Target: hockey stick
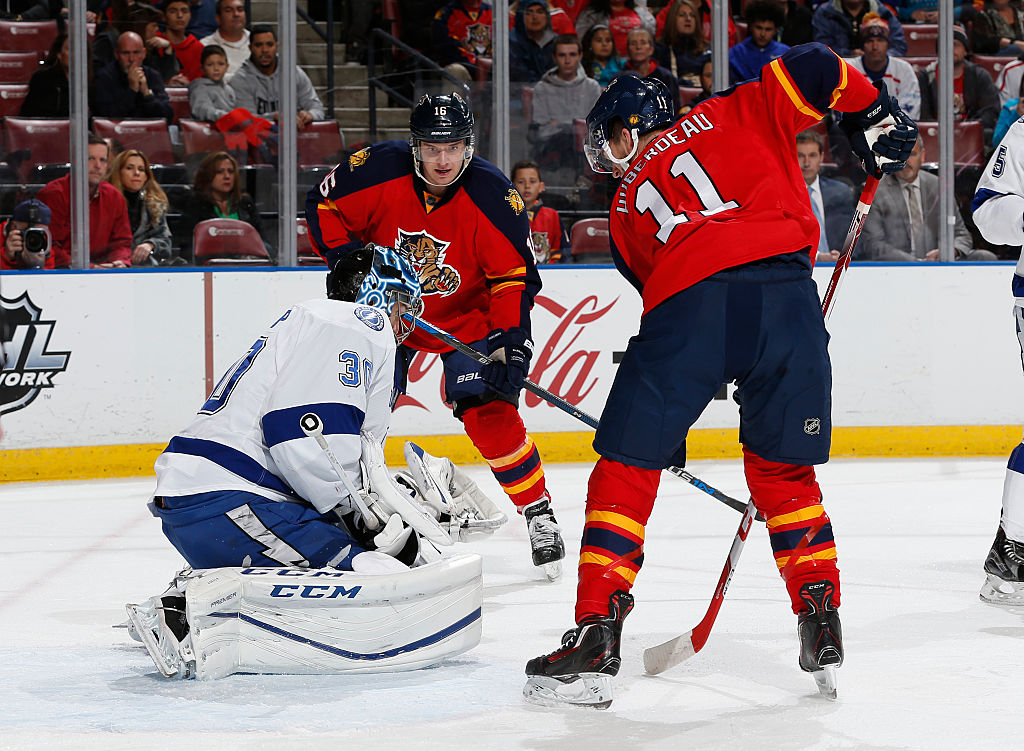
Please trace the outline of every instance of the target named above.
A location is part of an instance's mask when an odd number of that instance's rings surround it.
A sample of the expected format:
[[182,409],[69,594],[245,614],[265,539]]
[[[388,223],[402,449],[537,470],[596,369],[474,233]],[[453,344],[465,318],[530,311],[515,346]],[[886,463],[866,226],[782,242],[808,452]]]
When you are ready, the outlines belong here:
[[852,259],[852,255],[860,236],[865,221],[872,204],[879,182],[878,178],[868,176],[858,202],[854,217],[851,222],[840,256],[837,261],[823,299],[822,306],[822,314],[827,322],[831,312],[833,300],[846,270]]
[[[407,314],[403,317],[408,321],[420,327],[429,334],[451,346],[458,351],[483,365],[491,364],[492,359],[447,332],[420,318],[414,318]],[[556,407],[564,411],[592,428],[597,429],[599,422],[592,416],[582,411],[564,399],[527,379],[524,383],[524,388]],[[684,480],[694,487],[736,510],[743,513],[748,505],[709,485],[679,466],[669,466],[668,471]]]

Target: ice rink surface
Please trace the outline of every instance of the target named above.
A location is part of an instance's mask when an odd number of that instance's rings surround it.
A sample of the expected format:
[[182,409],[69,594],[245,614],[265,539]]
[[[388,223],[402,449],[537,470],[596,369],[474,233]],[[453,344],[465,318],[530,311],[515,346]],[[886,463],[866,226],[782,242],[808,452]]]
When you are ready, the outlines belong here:
[[[647,532],[644,565],[634,590],[638,605],[627,620],[615,701],[608,711],[527,706],[521,699],[526,659],[554,649],[571,621],[588,465],[547,465],[547,476],[568,548],[566,575],[554,585],[541,581],[530,563],[525,526],[517,517],[487,542],[459,546],[484,556],[484,637],[478,648],[430,670],[367,676],[235,676],[212,682],[163,680],[143,649],[126,636],[123,605],[159,593],[182,562],[144,506],[153,483],[144,480],[0,485],[3,576],[0,591],[0,749],[405,749],[537,749],[552,751],[679,749],[988,749],[1017,747],[1024,732],[1024,614],[979,603],[983,560],[997,528],[1004,459],[836,460],[818,470],[839,551],[847,663],[839,670],[839,701],[819,698],[812,679],[797,668],[796,622],[774,565],[763,524],[755,524],[709,642],[696,657],[656,678],[643,675],[642,649],[689,629],[703,617],[738,523],[740,515],[667,473]],[[693,462],[691,472],[737,498],[746,499],[740,462]],[[501,494],[483,466],[469,471],[496,500]]]

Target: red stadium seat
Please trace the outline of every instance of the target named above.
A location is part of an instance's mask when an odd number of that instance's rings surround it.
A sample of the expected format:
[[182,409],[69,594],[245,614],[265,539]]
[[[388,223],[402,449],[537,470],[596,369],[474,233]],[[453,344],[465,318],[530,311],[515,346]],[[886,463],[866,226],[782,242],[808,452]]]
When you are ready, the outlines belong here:
[[477,66],[476,71],[476,81],[483,83],[489,81],[491,77],[491,71],[493,64],[493,59],[489,57],[477,56],[476,59]]
[[34,52],[30,51],[1,51],[0,56],[0,83],[27,83],[31,77],[40,67],[39,62]]
[[935,55],[937,50],[936,45],[938,34],[938,24],[908,24],[903,27],[907,45],[907,56],[920,56]]
[[326,261],[313,248],[309,235],[307,220],[304,218],[297,218],[297,261],[299,266],[326,266]]
[[94,118],[93,127],[95,134],[102,138],[114,139],[125,149],[133,148],[142,151],[152,164],[175,164],[167,122],[162,119],[128,119],[119,121],[102,118]]
[[918,73],[926,68],[927,66],[936,61],[937,57],[933,54],[931,55],[913,56],[909,56],[902,58],[914,68],[915,73]]
[[[982,121],[964,121],[954,124],[955,131],[953,140],[954,152],[954,162],[958,165],[984,165],[984,137]],[[930,162],[937,162],[939,158],[939,130],[937,122],[918,122],[919,132],[925,152],[925,161]]]
[[44,60],[58,33],[56,19],[45,21],[0,21],[0,50],[9,51],[35,51],[38,61]]
[[338,122],[334,120],[325,120],[313,122],[297,133],[297,142],[298,164],[302,167],[328,164],[334,166],[339,160],[339,153],[344,147],[344,142]]
[[178,124],[182,140],[185,155],[209,152],[222,151],[226,149],[224,135],[211,123],[186,119],[181,119]]
[[60,164],[70,162],[70,125],[68,120],[33,118],[8,117],[4,120],[7,139],[7,149],[9,153],[24,150],[30,151],[30,156],[22,164],[27,168],[42,164]]
[[694,87],[680,86],[679,89],[681,106],[686,106],[702,93],[702,89],[699,87]]
[[28,84],[0,84],[0,117],[17,116],[20,112],[22,104],[28,93]]
[[523,113],[523,118],[526,123],[530,123],[532,120],[532,115],[534,95],[534,88],[523,86],[521,93]]
[[572,226],[570,241],[574,263],[606,263],[611,262],[609,223],[607,217],[583,219],[578,221]]
[[261,237],[254,227],[246,222],[234,219],[216,218],[199,222],[195,227],[193,233],[193,250],[196,265],[273,265]]
[[746,22],[738,21],[734,21],[734,26],[736,30],[736,44],[742,41],[748,36],[748,25]]
[[971,61],[987,70],[994,82],[1007,63],[1015,61],[1016,58],[1006,56],[986,55],[978,55],[976,54],[971,57]]
[[170,101],[174,114],[173,124],[178,124],[180,120],[191,116],[191,108],[189,100],[188,87],[174,87],[168,86],[165,89]]

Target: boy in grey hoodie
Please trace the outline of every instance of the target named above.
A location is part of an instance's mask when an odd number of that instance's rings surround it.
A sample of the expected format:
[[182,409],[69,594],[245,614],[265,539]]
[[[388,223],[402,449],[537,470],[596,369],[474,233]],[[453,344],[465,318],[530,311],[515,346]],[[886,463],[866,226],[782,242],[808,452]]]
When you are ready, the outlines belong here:
[[602,93],[602,88],[596,80],[587,76],[581,63],[581,45],[576,35],[561,35],[554,40],[553,53],[556,66],[545,73],[534,89],[531,134],[538,160],[544,163],[558,162],[565,167],[570,167],[575,154],[573,128],[573,119],[585,118]]
[[189,100],[193,119],[208,122],[215,122],[237,106],[235,91],[225,82],[225,75],[228,68],[228,61],[224,51],[219,45],[207,45],[200,56],[203,76],[192,81],[189,85]]

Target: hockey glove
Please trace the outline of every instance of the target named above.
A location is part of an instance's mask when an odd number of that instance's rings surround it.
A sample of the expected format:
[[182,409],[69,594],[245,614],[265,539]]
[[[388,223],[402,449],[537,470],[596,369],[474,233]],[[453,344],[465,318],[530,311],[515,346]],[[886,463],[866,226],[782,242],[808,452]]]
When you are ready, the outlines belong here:
[[918,137],[918,128],[911,118],[901,110],[896,99],[889,95],[883,83],[875,82],[880,95],[871,106],[859,112],[845,114],[839,124],[850,140],[852,149],[861,161],[866,173],[876,178],[900,171],[904,168]]
[[525,330],[519,327],[512,327],[507,330],[497,329],[490,332],[487,338],[487,349],[489,356],[495,362],[481,367],[481,377],[491,389],[504,396],[516,396],[528,376],[529,367],[533,352],[533,344]]

